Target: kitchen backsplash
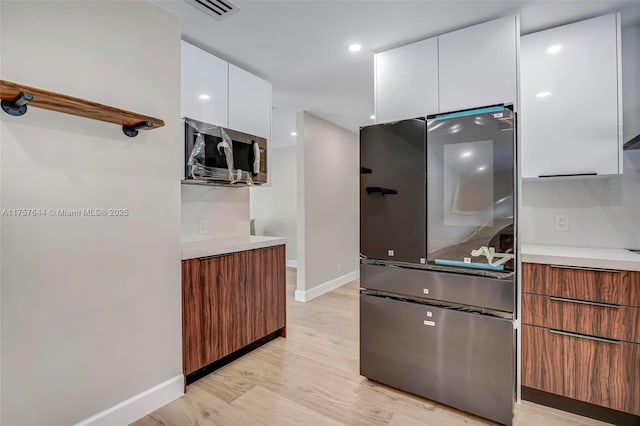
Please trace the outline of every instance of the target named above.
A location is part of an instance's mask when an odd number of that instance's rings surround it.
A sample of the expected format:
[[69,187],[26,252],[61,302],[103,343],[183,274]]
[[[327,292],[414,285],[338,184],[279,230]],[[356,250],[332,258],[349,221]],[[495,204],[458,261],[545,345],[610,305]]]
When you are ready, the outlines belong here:
[[[182,240],[191,240],[213,238],[228,238],[248,236],[250,231],[250,217],[249,188],[234,188],[188,185],[182,185]],[[205,220],[204,232],[200,233],[200,220]]]
[[[524,181],[522,191],[522,239],[523,243],[597,247],[624,248],[640,248],[640,150],[624,152],[624,174],[620,176],[547,181]],[[555,231],[555,214],[567,214],[569,218],[569,230],[565,232]]]

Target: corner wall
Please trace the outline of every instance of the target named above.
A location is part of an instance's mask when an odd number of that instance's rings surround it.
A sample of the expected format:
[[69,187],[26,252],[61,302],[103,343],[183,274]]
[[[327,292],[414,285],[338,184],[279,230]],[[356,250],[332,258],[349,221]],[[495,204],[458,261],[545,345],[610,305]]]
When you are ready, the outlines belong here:
[[301,112],[297,114],[298,226],[298,266],[296,300],[307,301],[358,278],[359,254],[359,148],[358,135],[327,122],[307,112]]
[[296,264],[297,254],[297,202],[296,185],[297,177],[296,164],[297,160],[296,151],[296,145],[282,148],[273,148],[270,154],[271,158],[270,164],[272,175],[271,185],[263,187],[252,187],[250,190],[251,218],[255,219],[255,227],[256,235],[274,236],[287,238],[286,251],[286,257],[288,265],[292,266]]
[[[134,139],[126,137],[118,125],[31,107],[24,117],[11,117],[0,111],[0,201],[3,209],[57,209],[108,208],[128,209],[129,215],[100,217],[1,216],[1,311],[2,426],[71,425],[163,383],[159,398],[155,393],[136,400],[152,410],[181,394],[180,196],[181,157],[180,94],[180,28],[178,19],[148,2],[130,0],[123,2],[85,1],[0,1],[0,78],[9,80],[161,118],[167,125],[155,130],[143,131]],[[123,417],[103,416],[102,423],[124,424],[145,413],[134,410]]]

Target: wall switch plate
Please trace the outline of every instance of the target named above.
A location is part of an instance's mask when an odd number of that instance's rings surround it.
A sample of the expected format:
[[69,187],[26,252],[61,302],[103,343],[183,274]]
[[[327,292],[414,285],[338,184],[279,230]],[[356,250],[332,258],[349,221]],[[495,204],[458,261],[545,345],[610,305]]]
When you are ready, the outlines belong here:
[[203,220],[205,219],[199,221],[199,234],[206,234],[207,230],[207,220]]
[[556,214],[555,217],[555,230],[558,232],[568,232],[569,230],[569,215],[567,214]]
[[339,273],[342,272],[342,266],[341,264],[337,264],[337,268]]
[[395,254],[394,250],[388,250],[388,256],[393,257]]

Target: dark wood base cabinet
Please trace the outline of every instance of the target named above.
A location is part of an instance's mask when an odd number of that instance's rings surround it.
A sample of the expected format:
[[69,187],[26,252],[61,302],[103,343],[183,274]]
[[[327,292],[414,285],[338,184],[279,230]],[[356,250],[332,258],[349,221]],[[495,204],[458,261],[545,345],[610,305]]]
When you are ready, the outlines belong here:
[[239,252],[216,256],[182,261],[183,360],[183,371],[186,376],[278,331],[284,337],[286,322],[286,275],[285,245]]
[[640,345],[632,343],[598,340],[580,335],[568,335],[551,329],[524,325],[522,329],[522,385],[620,411],[640,415]]
[[522,386],[531,389],[636,416],[640,416],[640,272],[603,270],[525,263],[523,267],[522,326],[522,351],[521,378]]

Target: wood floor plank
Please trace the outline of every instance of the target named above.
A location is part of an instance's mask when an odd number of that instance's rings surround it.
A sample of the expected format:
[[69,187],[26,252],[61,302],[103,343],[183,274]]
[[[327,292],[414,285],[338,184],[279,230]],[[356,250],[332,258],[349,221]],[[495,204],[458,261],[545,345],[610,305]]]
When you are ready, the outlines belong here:
[[273,425],[315,425],[340,426],[344,424],[334,420],[320,413],[309,409],[294,402],[276,393],[270,391],[260,386],[256,386],[247,393],[234,401],[232,405],[237,408],[248,413],[257,418],[261,418],[267,423]]
[[[186,394],[182,397],[157,410],[150,415],[159,425],[167,426],[172,425],[191,426],[214,425],[269,425],[259,418],[254,418],[248,413],[232,406],[195,386],[191,386]],[[139,421],[134,423],[135,426],[154,424],[144,418]]]
[[[189,386],[185,395],[134,423],[135,426],[243,425],[389,425],[394,426],[437,425],[458,426],[493,425],[494,423],[434,402],[372,382],[359,375],[359,283],[355,281],[306,303],[295,302],[295,270],[287,269],[287,338],[274,340]],[[515,426],[579,426],[604,424],[593,420],[526,402],[516,406]]]

